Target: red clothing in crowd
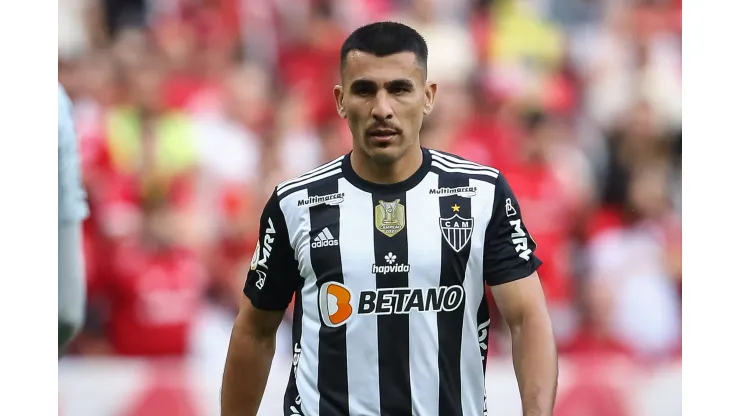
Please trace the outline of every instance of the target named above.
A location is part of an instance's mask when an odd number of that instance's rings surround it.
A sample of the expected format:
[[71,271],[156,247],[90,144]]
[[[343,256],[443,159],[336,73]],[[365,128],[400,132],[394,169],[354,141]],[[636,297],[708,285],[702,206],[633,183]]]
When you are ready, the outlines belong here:
[[559,347],[559,351],[565,355],[578,355],[582,356],[587,355],[597,356],[622,357],[626,358],[631,356],[632,352],[629,347],[614,337],[606,336],[598,336],[593,331],[583,328],[576,333],[576,335],[567,343]]
[[[336,118],[336,107],[331,91],[327,91],[327,87],[338,83],[338,75],[336,67],[338,59],[340,44],[329,43],[320,49],[304,45],[297,45],[293,47],[287,47],[280,52],[279,61],[280,77],[286,85],[293,91],[299,91],[305,98],[310,121],[316,124],[321,124],[332,121]],[[341,39],[340,35],[336,34],[336,39]]]
[[147,251],[144,247],[133,244],[120,244],[115,250],[111,268],[104,283],[103,291],[109,301],[110,307],[110,317],[107,328],[108,337],[116,353],[123,355],[184,355],[187,350],[191,324],[196,316],[202,299],[204,282],[202,270],[193,253],[185,250],[176,249],[160,252]]
[[516,195],[528,230],[537,244],[537,256],[544,262],[538,271],[546,294],[549,300],[563,301],[568,300],[570,295],[569,237],[572,223],[572,213],[568,205],[564,184],[555,175],[553,171],[545,166],[511,164],[505,172],[508,181]]

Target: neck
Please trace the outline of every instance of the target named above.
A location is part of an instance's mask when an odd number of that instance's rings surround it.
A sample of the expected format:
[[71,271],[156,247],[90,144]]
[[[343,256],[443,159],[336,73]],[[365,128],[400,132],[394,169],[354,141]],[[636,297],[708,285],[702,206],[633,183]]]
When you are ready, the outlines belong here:
[[421,166],[423,162],[423,154],[420,147],[415,147],[410,149],[400,158],[396,161],[388,164],[379,164],[363,152],[353,151],[350,156],[350,161],[353,169],[358,176],[367,181],[379,184],[392,184],[404,181],[413,175]]

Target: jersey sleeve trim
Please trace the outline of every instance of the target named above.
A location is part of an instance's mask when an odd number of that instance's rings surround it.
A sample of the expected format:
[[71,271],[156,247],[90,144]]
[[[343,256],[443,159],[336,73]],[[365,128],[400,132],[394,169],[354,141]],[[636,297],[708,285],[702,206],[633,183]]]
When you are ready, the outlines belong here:
[[511,270],[503,275],[495,279],[490,279],[486,276],[486,283],[492,287],[508,283],[525,278],[531,275],[537,271],[542,264],[542,261],[538,258],[535,257],[532,262],[527,263],[527,267],[516,269]]

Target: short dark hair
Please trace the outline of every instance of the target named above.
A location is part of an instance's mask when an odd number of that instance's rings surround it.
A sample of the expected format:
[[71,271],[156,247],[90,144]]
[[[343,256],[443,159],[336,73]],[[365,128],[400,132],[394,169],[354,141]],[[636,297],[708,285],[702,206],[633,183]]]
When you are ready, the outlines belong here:
[[352,32],[343,43],[340,54],[340,70],[345,68],[347,55],[354,50],[371,54],[380,57],[406,52],[411,52],[415,54],[418,63],[426,74],[427,67],[428,49],[425,39],[415,30],[404,24],[388,21],[372,23],[361,27]]

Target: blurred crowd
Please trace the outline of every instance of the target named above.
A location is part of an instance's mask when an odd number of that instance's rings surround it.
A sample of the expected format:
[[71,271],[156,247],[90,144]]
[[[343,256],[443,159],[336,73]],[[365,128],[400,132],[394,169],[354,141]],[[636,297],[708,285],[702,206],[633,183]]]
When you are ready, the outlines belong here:
[[[402,21],[417,29],[429,43],[429,77],[440,84],[435,109],[422,128],[422,144],[501,169],[511,183],[544,264],[540,270],[562,354],[610,354],[654,362],[681,356],[681,0],[59,0],[59,78],[73,100],[91,216],[84,224],[89,306],[86,326],[70,352],[83,355],[223,357],[256,240],[260,212],[275,184],[347,152],[352,145],[348,128],[336,114],[331,89],[338,81],[339,48],[346,35],[357,26],[377,20]],[[507,354],[507,329],[491,305],[495,334],[490,354]]]

